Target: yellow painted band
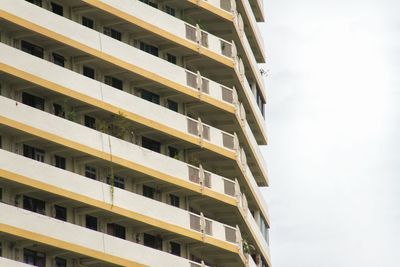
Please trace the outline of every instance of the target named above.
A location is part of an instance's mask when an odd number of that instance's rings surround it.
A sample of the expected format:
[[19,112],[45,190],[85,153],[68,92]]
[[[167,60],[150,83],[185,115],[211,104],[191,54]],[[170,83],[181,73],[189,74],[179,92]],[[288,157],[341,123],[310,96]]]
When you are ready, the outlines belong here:
[[0,11],[0,17],[20,26],[28,29],[75,48],[96,57],[115,65],[134,73],[168,87],[200,101],[202,101],[228,112],[234,114],[235,110],[234,106],[232,105],[216,99],[208,95],[199,95],[198,91],[194,90],[189,87],[182,85],[139,67],[126,62],[118,58],[114,57],[92,48],[78,42],[53,31],[47,29],[4,11]]
[[61,196],[65,197],[69,199],[90,205],[125,217],[142,222],[155,227],[159,228],[200,241],[203,241],[211,245],[236,253],[238,253],[238,248],[236,245],[219,240],[209,236],[203,240],[201,233],[174,225],[169,224],[157,219],[152,218],[133,211],[129,210],[94,199],[74,192],[70,191],[45,183],[15,173],[0,169],[0,176],[6,179],[35,188]]
[[234,68],[234,64],[232,59],[219,54],[208,49],[203,47],[199,51],[198,45],[188,40],[175,35],[167,31],[153,25],[134,16],[115,8],[112,6],[97,0],[82,0],[90,5],[123,19],[144,29],[154,33],[163,38],[167,39],[192,50],[198,52],[231,68]]
[[133,113],[84,94],[77,92],[74,90],[57,84],[46,80],[31,74],[2,63],[0,63],[0,69],[9,74],[23,79],[53,91],[78,100],[114,114],[119,114],[123,113],[126,118],[132,121],[149,127],[193,144],[200,146],[223,156],[234,160],[236,156],[236,152],[224,148],[206,141],[202,141],[199,137],[184,133],[180,131]]
[[46,236],[33,232],[8,225],[0,223],[0,232],[7,233],[14,236],[21,237],[26,239],[31,240],[51,246],[67,250],[73,252],[104,261],[109,263],[114,264],[121,266],[138,267],[143,267],[147,265],[141,264],[102,252],[78,245],[67,242],[61,240]]
[[[189,190],[218,200],[230,205],[235,206],[237,205],[235,199],[229,196],[213,191],[211,192],[207,190],[202,191],[201,186],[191,182],[182,180],[182,179],[169,175],[163,173],[122,158],[113,155],[112,161],[117,164],[130,169],[150,176],[169,183]],[[47,140],[82,152],[107,161],[110,161],[110,154],[97,150],[73,141],[65,139],[53,134],[44,131],[18,122],[2,116],[0,116],[0,124],[2,124],[22,131]]]

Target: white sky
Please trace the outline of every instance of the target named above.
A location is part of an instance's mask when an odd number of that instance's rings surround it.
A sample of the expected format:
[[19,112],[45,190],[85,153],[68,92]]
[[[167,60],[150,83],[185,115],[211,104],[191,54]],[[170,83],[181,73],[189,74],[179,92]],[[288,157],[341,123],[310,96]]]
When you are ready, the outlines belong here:
[[260,24],[266,42],[268,62],[261,67],[271,70],[267,80],[267,109],[266,118],[270,144],[263,149],[269,170],[271,186],[263,191],[269,205],[271,216],[270,243],[273,267],[370,267],[400,267],[400,0],[264,0],[267,18],[267,24]]

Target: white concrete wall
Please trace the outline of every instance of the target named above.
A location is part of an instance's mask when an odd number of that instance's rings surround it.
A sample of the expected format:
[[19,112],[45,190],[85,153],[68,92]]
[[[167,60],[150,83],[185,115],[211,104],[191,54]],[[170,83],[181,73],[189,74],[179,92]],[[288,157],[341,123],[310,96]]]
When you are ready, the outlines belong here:
[[9,267],[32,267],[32,265],[31,265],[16,261],[4,258],[5,257],[0,257],[0,266]]

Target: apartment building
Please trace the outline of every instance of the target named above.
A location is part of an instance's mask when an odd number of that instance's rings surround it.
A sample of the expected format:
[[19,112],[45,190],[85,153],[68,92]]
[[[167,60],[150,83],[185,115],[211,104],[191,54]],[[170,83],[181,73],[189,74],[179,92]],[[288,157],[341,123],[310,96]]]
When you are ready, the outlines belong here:
[[268,231],[270,223],[268,212],[259,188],[268,185],[267,169],[258,146],[268,144],[264,121],[265,86],[257,64],[265,61],[263,40],[256,23],[264,21],[263,0],[0,0],[0,266],[29,266],[52,267],[109,266],[234,267],[239,266],[270,267]]

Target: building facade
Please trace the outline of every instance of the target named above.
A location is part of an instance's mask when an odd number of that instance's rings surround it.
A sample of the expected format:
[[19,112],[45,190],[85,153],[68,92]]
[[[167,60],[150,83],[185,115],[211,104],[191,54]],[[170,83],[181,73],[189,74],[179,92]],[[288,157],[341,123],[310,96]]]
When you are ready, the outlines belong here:
[[265,61],[263,41],[256,22],[264,21],[263,0],[0,0],[0,266],[76,267],[81,266],[160,266],[174,267],[231,266],[270,267],[268,234],[270,222],[268,212],[259,188],[268,185],[267,169],[258,146],[268,144],[264,120],[265,86],[257,64]]

